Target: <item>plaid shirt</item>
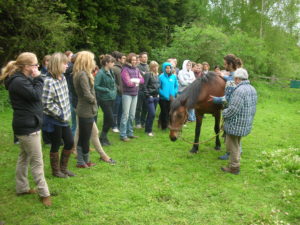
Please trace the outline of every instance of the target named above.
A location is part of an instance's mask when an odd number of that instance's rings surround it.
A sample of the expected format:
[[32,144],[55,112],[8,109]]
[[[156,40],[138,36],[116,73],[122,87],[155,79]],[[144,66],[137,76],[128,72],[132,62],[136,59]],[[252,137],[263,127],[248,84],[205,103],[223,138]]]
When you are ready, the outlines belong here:
[[53,79],[52,77],[46,77],[44,84],[42,99],[43,105],[43,112],[48,115],[53,117],[59,121],[64,122],[70,121],[69,120],[71,115],[70,111],[70,107],[69,94],[66,78],[62,75],[62,79],[61,80],[57,79]]
[[254,87],[250,85],[250,80],[246,80],[239,83],[236,87],[232,93],[229,103],[228,107],[223,111],[224,125],[224,129],[226,133],[231,135],[238,136],[245,136],[249,134],[251,130],[254,117],[256,111],[257,95],[256,91]]

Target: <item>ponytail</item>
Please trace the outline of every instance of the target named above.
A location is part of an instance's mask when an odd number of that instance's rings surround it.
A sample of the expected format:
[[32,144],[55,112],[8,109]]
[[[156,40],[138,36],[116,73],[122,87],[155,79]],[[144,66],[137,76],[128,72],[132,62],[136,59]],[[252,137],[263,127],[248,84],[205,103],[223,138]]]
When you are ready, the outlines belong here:
[[17,67],[16,61],[12,61],[8,62],[6,66],[2,68],[1,72],[0,81],[2,81],[6,79],[6,78],[14,73],[18,70],[18,65]]

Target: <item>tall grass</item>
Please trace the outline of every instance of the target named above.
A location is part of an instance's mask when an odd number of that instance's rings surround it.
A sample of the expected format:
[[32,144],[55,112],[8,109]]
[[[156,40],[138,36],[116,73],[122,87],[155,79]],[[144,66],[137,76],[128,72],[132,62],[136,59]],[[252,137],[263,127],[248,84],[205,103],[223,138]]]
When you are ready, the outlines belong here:
[[[300,137],[299,133],[300,117],[300,89],[282,89],[259,83],[254,83],[259,95],[259,101],[252,134],[243,139],[243,153],[241,163],[241,174],[237,176],[223,173],[219,168],[227,163],[217,159],[225,150],[223,145],[221,151],[215,151],[213,141],[200,146],[200,153],[195,155],[189,154],[190,145],[180,141],[171,142],[168,137],[168,132],[159,131],[155,126],[153,139],[144,134],[143,130],[134,130],[139,138],[128,143],[121,142],[117,134],[109,133],[109,138],[113,144],[105,149],[110,156],[117,161],[117,165],[112,166],[98,161],[99,156],[94,152],[90,153],[92,160],[98,163],[96,167],[88,169],[75,169],[76,160],[72,157],[69,168],[78,175],[74,178],[62,179],[52,177],[49,164],[49,147],[43,146],[46,177],[51,192],[56,193],[53,197],[53,207],[44,208],[36,196],[28,196],[16,197],[15,192],[15,166],[20,146],[14,145],[11,127],[12,112],[8,109],[0,113],[1,122],[0,155],[0,220],[8,224],[62,224],[66,225],[73,224],[87,225],[94,224],[229,224],[300,224],[300,190],[299,175]],[[211,115],[207,115],[203,123],[201,140],[205,140],[213,136],[213,126],[214,120]],[[195,123],[189,123],[182,135],[192,141]],[[102,122],[100,117],[98,124],[101,129]]]

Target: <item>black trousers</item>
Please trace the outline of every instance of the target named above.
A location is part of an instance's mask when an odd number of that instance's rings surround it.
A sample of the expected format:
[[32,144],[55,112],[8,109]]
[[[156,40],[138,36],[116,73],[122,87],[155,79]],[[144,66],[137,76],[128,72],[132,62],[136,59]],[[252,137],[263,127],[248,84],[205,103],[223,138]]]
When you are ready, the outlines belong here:
[[63,139],[64,145],[64,149],[66,150],[70,150],[72,149],[74,145],[74,141],[73,136],[71,131],[70,126],[60,126],[54,125],[54,132],[49,133],[50,135],[51,144],[51,148],[50,151],[53,152],[58,152],[61,144],[61,139]]
[[146,98],[143,92],[139,92],[138,95],[138,99],[136,109],[135,120],[135,124],[138,125],[138,124],[144,126],[146,121],[146,118],[148,110]]
[[95,121],[94,117],[90,118],[86,118],[78,117],[78,121],[79,137],[78,141],[77,146],[80,146],[82,148],[82,152],[85,154],[89,152],[89,141],[91,136],[93,124]]
[[164,130],[168,127],[169,123],[169,119],[170,105],[170,101],[161,99],[160,98],[159,103],[161,111],[160,113],[159,118],[161,125],[161,129]]
[[114,124],[113,109],[114,105],[114,101],[113,100],[101,101],[103,100],[99,101],[99,104],[103,112],[103,121],[102,132],[103,132],[107,133],[109,130]]

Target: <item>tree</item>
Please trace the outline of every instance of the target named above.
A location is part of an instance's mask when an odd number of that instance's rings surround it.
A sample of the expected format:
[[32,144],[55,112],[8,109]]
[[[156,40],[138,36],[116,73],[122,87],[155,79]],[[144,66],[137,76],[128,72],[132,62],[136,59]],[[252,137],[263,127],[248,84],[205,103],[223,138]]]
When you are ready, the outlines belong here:
[[58,12],[66,7],[60,1],[42,0],[28,0],[16,1],[10,0],[8,1],[0,1],[0,16],[1,22],[0,31],[0,62],[3,64],[14,58],[20,53],[26,51],[30,51],[36,53],[40,58],[47,54],[57,51],[64,51],[72,46],[69,40],[72,35],[72,29],[77,26],[70,20],[68,22],[65,15]]

